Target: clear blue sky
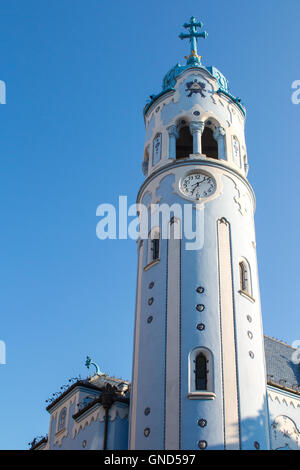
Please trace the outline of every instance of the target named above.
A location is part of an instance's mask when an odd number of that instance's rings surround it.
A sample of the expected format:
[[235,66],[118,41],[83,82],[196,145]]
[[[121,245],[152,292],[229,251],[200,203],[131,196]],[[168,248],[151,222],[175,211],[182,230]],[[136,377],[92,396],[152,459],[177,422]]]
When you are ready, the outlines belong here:
[[0,105],[1,278],[0,283],[1,324],[0,337],[7,344],[7,365],[0,365],[1,390],[0,411],[0,447],[4,449],[27,448],[27,443],[36,435],[48,432],[49,416],[45,409],[45,400],[71,377],[88,374],[84,365],[86,354],[91,355],[106,373],[130,379],[131,373],[136,271],[136,245],[134,241],[99,241],[95,234],[97,205],[104,202],[115,203],[119,194],[127,196],[132,204],[143,178],[141,169],[144,135],[142,109],[148,96],[161,90],[162,77],[174,63],[183,62],[189,46],[177,38],[183,23],[193,15],[203,20],[210,37],[199,46],[204,65],[217,66],[230,81],[231,93],[241,97],[247,109],[246,135],[250,168],[249,177],[257,196],[256,229],[264,327],[265,333],[288,342],[299,339],[299,161],[300,105],[291,104],[291,82],[300,78],[299,61],[299,0],[276,1],[272,0],[234,0],[210,2],[171,0],[145,2],[134,0],[107,2],[99,0],[2,0],[0,8],[0,78],[7,84],[7,105]]

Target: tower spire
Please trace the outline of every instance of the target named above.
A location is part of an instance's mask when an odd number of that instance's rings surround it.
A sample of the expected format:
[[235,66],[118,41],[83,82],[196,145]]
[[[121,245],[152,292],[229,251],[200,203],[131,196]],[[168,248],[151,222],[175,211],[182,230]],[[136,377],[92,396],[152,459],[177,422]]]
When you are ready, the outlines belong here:
[[187,61],[187,64],[201,64],[201,57],[197,53],[197,39],[200,38],[206,39],[209,34],[205,31],[201,32],[197,32],[197,28],[203,28],[203,22],[197,22],[196,17],[192,16],[189,23],[184,23],[183,27],[189,30],[189,34],[181,33],[179,36],[180,39],[190,39],[190,56],[186,57]]

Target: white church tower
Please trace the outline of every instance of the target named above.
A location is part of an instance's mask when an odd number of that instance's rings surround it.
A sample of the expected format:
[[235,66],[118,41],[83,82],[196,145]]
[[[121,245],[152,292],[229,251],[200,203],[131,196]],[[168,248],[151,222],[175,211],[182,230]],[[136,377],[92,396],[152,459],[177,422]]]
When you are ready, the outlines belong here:
[[[164,236],[166,229],[161,217],[154,226],[150,226],[148,239],[138,239],[138,262],[133,372],[130,412],[130,449],[269,449],[265,363],[254,223],[255,197],[247,178],[248,164],[244,130],[246,109],[228,90],[227,80],[217,68],[203,66],[197,51],[197,38],[205,38],[208,34],[196,31],[203,26],[193,16],[184,27],[188,31],[178,37],[190,39],[191,50],[186,65],[173,67],[164,78],[162,92],[154,96],[144,109],[146,132],[143,166],[145,180],[138,193],[137,202],[142,203],[150,210],[152,204],[172,206],[167,226],[168,237]],[[191,240],[186,225],[185,214],[192,214],[199,241]]]

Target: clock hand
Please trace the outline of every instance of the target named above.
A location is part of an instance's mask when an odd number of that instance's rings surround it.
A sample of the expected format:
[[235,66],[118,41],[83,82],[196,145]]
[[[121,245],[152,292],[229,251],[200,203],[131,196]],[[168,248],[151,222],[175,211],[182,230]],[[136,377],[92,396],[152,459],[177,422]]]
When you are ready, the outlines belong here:
[[199,182],[194,185],[192,186],[196,186],[192,191],[192,195],[198,186],[199,186],[200,182]]

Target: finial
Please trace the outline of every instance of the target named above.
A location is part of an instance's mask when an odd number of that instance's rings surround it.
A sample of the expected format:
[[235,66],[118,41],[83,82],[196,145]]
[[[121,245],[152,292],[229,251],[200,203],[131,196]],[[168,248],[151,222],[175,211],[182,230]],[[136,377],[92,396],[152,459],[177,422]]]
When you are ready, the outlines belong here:
[[186,57],[187,61],[187,64],[201,64],[201,57],[197,53],[197,39],[202,38],[206,39],[209,34],[205,31],[201,32],[197,32],[197,28],[202,28],[204,24],[200,21],[198,23],[196,19],[193,15],[190,19],[190,23],[186,23],[182,26],[189,30],[189,34],[180,33],[179,38],[184,39],[188,38],[190,41],[190,56]]
[[99,366],[94,362],[92,360],[88,355],[86,359],[85,365],[89,370],[91,364],[92,365],[94,366],[96,370],[96,374],[99,375],[105,375],[102,371],[101,373]]

